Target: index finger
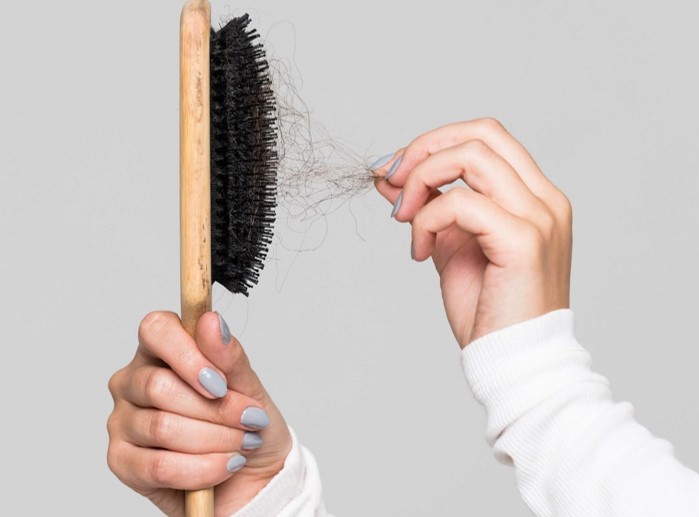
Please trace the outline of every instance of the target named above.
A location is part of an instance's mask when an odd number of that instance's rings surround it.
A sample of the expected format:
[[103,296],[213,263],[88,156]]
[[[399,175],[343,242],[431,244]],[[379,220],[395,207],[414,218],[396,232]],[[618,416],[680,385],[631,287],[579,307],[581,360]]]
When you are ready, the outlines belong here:
[[496,120],[487,118],[450,124],[426,133],[416,138],[406,147],[399,166],[388,180],[393,185],[402,187],[412,169],[429,156],[442,150],[472,140],[481,140],[498,154],[503,157],[520,176],[527,187],[539,198],[546,199],[555,194],[558,190],[552,182],[545,176],[527,150]]
[[236,337],[231,335],[227,325],[220,314],[213,312],[203,314],[197,323],[195,333],[196,341],[202,353],[223,372],[231,389],[262,402],[267,400],[267,394],[261,382],[252,367],[245,351]]
[[208,360],[200,351],[194,339],[186,332],[178,316],[171,312],[152,312],[145,317],[140,324],[138,333],[139,341],[139,353],[149,358],[163,361],[181,378],[199,393],[209,399],[220,398],[227,394],[227,385],[224,374]]

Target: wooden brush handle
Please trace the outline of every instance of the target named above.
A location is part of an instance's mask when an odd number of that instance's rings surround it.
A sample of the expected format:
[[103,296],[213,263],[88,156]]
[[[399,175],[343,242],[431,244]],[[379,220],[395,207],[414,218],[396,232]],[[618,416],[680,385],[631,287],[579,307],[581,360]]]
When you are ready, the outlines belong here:
[[[181,266],[181,317],[184,328],[193,336],[198,318],[212,307],[211,294],[210,169],[210,58],[209,52],[210,32],[210,6],[208,0],[188,0],[182,10],[180,25],[180,244]],[[213,488],[185,492],[185,508],[187,517],[214,517]]]

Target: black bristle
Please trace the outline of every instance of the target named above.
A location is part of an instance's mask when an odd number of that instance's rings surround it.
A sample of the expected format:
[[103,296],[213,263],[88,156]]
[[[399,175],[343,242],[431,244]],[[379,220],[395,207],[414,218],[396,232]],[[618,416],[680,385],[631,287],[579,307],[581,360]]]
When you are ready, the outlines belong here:
[[210,48],[211,74],[211,166],[212,278],[232,292],[248,295],[248,290],[256,284],[271,242],[276,206],[276,174],[278,159],[276,150],[277,130],[277,112],[266,55],[257,32],[248,27],[250,20],[248,14],[233,19],[217,31],[212,30]]

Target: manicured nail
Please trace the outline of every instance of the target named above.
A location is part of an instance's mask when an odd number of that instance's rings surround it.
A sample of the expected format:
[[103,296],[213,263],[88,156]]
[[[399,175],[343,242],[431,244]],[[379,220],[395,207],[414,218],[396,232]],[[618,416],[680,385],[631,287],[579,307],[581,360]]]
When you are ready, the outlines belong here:
[[258,433],[252,432],[244,432],[241,448],[243,449],[250,450],[259,448],[263,443],[263,439]]
[[415,258],[414,245],[412,241],[411,243],[410,249],[411,259],[414,260],[415,260]]
[[375,162],[368,166],[368,169],[373,171],[377,169],[378,169],[384,165],[393,157],[395,153],[390,153],[376,160]]
[[231,335],[230,330],[227,324],[223,318],[220,313],[218,315],[219,319],[220,331],[222,340],[224,344],[229,344],[231,339]]
[[246,458],[239,454],[237,454],[228,459],[227,466],[226,466],[229,473],[233,473],[242,469],[246,462]]
[[198,377],[201,384],[210,394],[218,398],[225,396],[227,392],[227,383],[220,374],[210,368],[203,368],[199,373]]
[[396,171],[400,164],[403,156],[402,155],[398,157],[398,158],[393,164],[389,170],[385,177],[385,179],[387,179]]
[[398,196],[394,205],[393,209],[391,213],[391,217],[395,217],[395,216],[399,210],[402,202],[402,198],[403,192],[401,191]]
[[266,412],[262,409],[254,407],[249,407],[242,412],[241,419],[241,424],[254,429],[263,429],[269,425],[269,418]]

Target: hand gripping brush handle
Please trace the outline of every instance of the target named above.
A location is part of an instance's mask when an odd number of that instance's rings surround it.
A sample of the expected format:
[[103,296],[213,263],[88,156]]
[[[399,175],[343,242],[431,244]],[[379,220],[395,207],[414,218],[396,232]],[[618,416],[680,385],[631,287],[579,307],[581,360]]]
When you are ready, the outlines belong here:
[[[233,293],[248,294],[248,290],[256,284],[271,242],[276,203],[277,133],[277,111],[265,53],[256,31],[248,28],[250,18],[246,15],[233,19],[218,31],[211,31],[209,0],[188,0],[183,7],[180,24],[180,232],[181,254],[181,319],[184,327],[193,337],[196,324],[201,315],[211,309],[212,279]],[[185,492],[185,507],[187,517],[214,517],[213,488]]]

